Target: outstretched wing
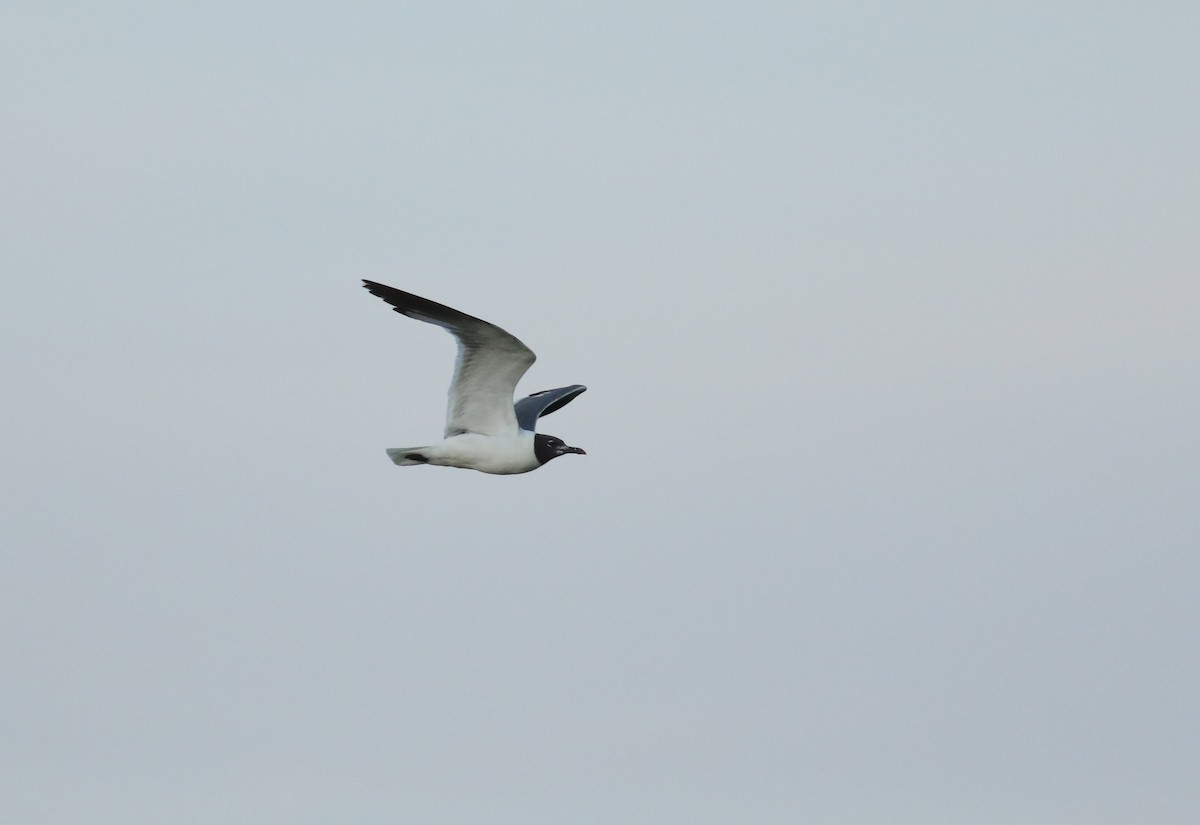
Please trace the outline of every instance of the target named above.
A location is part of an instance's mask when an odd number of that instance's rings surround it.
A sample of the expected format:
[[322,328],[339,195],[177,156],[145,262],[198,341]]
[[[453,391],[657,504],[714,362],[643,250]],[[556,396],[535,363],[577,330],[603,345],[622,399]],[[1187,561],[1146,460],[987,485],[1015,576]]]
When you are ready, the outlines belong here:
[[515,403],[515,412],[518,425],[522,430],[535,431],[538,418],[549,414],[563,407],[588,388],[583,385],[571,385],[571,386],[538,392],[521,399]]
[[513,401],[516,384],[536,359],[535,354],[519,340],[498,326],[429,300],[376,282],[364,280],[365,288],[394,307],[395,311],[414,319],[441,326],[457,339],[458,353],[450,388],[445,436],[469,432],[491,435],[514,435],[518,429]]

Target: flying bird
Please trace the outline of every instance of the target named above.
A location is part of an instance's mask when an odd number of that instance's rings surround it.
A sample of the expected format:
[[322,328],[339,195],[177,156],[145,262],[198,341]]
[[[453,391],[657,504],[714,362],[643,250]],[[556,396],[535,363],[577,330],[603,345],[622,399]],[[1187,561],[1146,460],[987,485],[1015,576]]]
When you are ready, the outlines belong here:
[[402,466],[425,464],[472,469],[491,474],[515,474],[529,472],[564,454],[586,454],[583,449],[567,445],[559,438],[535,432],[537,419],[563,407],[587,389],[579,384],[538,392],[514,402],[515,387],[537,356],[518,339],[498,326],[432,301],[367,279],[363,286],[405,316],[443,327],[457,339],[457,358],[449,392],[448,411],[443,440],[427,446],[386,449],[393,463]]

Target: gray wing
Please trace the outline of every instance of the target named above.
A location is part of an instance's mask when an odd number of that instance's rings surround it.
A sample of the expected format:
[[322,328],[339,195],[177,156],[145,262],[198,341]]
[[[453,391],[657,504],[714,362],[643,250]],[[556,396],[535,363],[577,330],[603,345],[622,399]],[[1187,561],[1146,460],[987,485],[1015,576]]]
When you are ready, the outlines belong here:
[[571,386],[538,392],[521,399],[515,403],[516,420],[521,429],[534,432],[538,418],[549,414],[563,407],[588,388],[583,385],[571,385]]
[[441,326],[457,339],[458,353],[450,388],[445,437],[470,431],[490,435],[513,435],[518,430],[513,400],[516,384],[536,359],[534,353],[519,340],[498,326],[429,300],[376,282],[364,280],[364,287],[391,305],[395,311],[414,319]]

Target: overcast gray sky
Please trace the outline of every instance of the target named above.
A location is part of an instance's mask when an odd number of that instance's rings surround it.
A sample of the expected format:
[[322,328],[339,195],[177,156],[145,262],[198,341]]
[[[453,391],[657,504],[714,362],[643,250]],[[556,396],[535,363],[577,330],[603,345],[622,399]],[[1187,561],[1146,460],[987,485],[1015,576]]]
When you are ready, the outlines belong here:
[[[0,819],[11,823],[691,825],[714,823],[1191,825],[1200,819],[1200,333],[1200,58],[1196,4],[1091,2],[85,3],[16,1],[0,8],[3,452],[0,456]],[[454,345],[442,331],[401,318],[358,286],[377,279],[502,324],[540,353],[523,392],[581,382],[591,389],[543,427],[588,451],[521,477],[391,465],[383,449],[427,442],[440,434]]]

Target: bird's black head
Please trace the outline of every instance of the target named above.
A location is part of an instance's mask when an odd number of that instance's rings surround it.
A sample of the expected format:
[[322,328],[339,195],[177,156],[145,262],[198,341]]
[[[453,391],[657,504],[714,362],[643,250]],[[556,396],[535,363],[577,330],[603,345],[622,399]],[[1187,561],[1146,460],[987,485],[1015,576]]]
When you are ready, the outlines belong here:
[[581,454],[586,454],[582,448],[569,446],[557,437],[537,433],[534,437],[535,442],[534,447],[535,456],[538,461],[542,465],[555,458],[568,453]]

